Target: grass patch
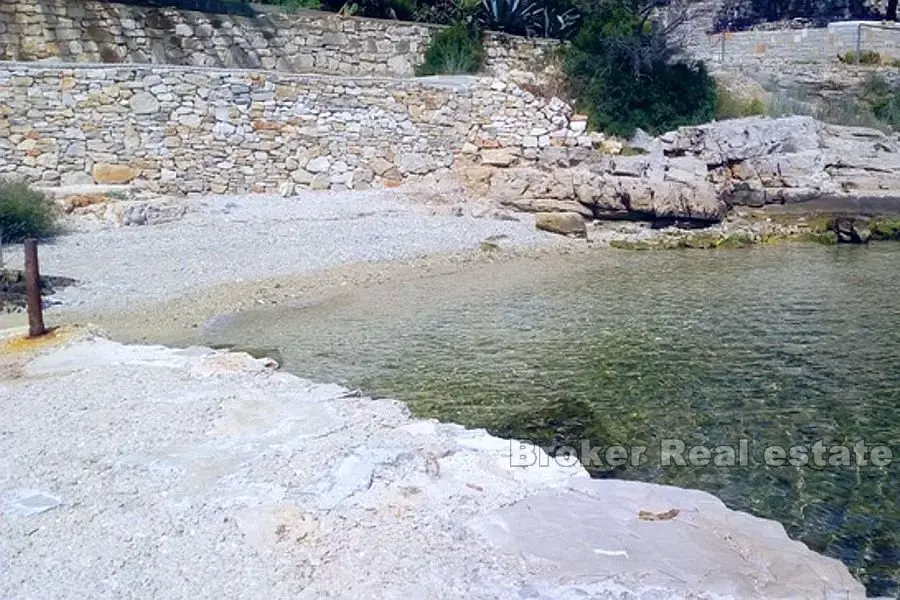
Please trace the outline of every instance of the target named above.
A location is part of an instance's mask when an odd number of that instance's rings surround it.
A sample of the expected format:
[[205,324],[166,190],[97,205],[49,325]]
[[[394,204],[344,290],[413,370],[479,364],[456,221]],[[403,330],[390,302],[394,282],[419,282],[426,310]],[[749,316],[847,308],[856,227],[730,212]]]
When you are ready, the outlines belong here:
[[871,240],[891,240],[900,241],[900,217],[875,217],[869,221],[868,226],[871,233]]
[[481,32],[478,28],[469,26],[461,22],[436,32],[433,36],[424,56],[424,62],[416,70],[416,76],[471,74],[478,71],[482,64],[485,55]]
[[882,63],[881,55],[876,51],[868,50],[864,50],[857,56],[856,52],[852,51],[846,52],[841,58],[842,62],[849,64],[878,65]]
[[59,226],[58,222],[59,214],[53,202],[43,194],[23,182],[0,179],[0,239],[4,242],[19,242],[29,237],[42,238],[49,237],[59,232]]
[[716,105],[715,112],[717,120],[723,120],[765,115],[767,112],[767,106],[762,100],[755,98],[748,100],[743,99],[733,94],[723,86],[719,85],[716,89]]

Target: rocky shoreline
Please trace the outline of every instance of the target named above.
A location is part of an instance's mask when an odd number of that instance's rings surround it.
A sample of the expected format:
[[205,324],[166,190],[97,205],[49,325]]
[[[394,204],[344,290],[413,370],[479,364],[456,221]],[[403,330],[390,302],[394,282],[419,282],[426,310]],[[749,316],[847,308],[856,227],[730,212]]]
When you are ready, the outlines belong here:
[[[556,598],[672,595],[717,598],[866,597],[843,565],[789,539],[780,525],[728,510],[719,500],[703,492],[613,480],[589,480],[581,467],[513,467],[510,442],[448,424],[414,420],[400,403],[366,398],[338,386],[318,385],[277,371],[272,361],[237,353],[118,344],[101,335],[63,328],[43,348],[10,336],[0,344],[0,389],[14,418],[0,437],[0,472],[7,473],[0,509],[13,525],[10,541],[0,547],[14,576],[3,580],[3,597],[29,596],[42,581],[71,581],[89,595],[101,597],[143,582],[144,588],[179,596],[209,597],[223,582],[205,575],[225,563],[235,566],[247,597],[513,597]],[[338,266],[327,290],[383,277],[423,277],[474,261],[586,251],[629,241],[737,234],[732,218],[704,229],[654,228],[648,224],[618,222],[589,228],[588,243],[540,233],[526,214],[499,219],[471,206],[407,204],[385,194],[361,198],[269,199],[269,210],[258,199],[210,199],[206,207],[152,227],[93,228],[61,238],[41,255],[48,272],[77,274],[82,284],[63,291],[50,317],[69,323],[126,310],[159,338],[167,327],[188,331],[210,315],[268,303],[314,301],[326,288],[290,282],[290,278]],[[761,236],[769,229],[795,227],[770,216],[752,217],[731,215]],[[273,236],[305,242],[273,246],[263,257],[249,251]],[[79,567],[69,548],[78,548],[105,576]],[[70,439],[87,440],[73,453],[63,446]],[[169,257],[146,263],[164,247]],[[396,245],[374,244],[396,234]],[[645,520],[641,514],[675,516]],[[445,260],[428,253],[448,251]]]
[[[0,511],[7,526],[0,553],[7,570],[0,583],[2,597],[69,596],[113,597],[130,588],[161,597],[213,597],[227,588],[231,597],[310,598],[500,598],[661,597],[746,598],[819,597],[865,598],[864,589],[839,561],[818,555],[786,536],[782,525],[730,510],[708,493],[643,483],[590,479],[580,465],[565,466],[536,451],[534,463],[518,461],[515,443],[455,425],[412,419],[402,403],[367,398],[338,386],[316,384],[278,371],[273,361],[200,348],[174,350],[159,346],[123,346],[95,331],[63,328],[49,341],[29,343],[8,330],[0,343],[6,418],[0,442]],[[229,564],[229,579],[220,578],[221,564]]]

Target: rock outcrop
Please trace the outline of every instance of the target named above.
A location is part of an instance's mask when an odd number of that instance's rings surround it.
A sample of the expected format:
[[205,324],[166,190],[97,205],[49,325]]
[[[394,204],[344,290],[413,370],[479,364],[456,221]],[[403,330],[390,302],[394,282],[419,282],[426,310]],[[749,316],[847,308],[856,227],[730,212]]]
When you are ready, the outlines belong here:
[[684,156],[694,157],[706,164],[710,180],[716,185],[722,198],[730,205],[758,206],[812,201],[824,197],[847,200],[849,206],[856,197],[889,197],[900,188],[900,146],[897,139],[875,129],[829,125],[804,115],[777,119],[763,118],[738,119],[685,128],[661,136],[662,151],[667,157]]
[[580,214],[572,212],[545,212],[535,214],[535,224],[537,228],[554,233],[579,237],[586,237],[586,231],[585,221]]
[[900,212],[900,144],[897,139],[874,129],[833,126],[803,116],[776,119],[766,118],[737,119],[684,128],[654,138],[638,134],[630,155],[603,155],[601,145],[545,148],[532,160],[493,160],[461,168],[460,172],[474,194],[482,194],[520,210],[539,212],[555,211],[581,214],[588,219],[633,219],[665,223],[708,224],[721,221],[732,206],[762,207],[767,204],[808,203],[810,208],[834,211]]

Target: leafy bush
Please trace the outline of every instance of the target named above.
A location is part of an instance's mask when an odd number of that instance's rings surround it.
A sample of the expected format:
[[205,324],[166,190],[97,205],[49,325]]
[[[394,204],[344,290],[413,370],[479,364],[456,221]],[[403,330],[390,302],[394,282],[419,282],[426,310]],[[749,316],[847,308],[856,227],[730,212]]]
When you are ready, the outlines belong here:
[[766,104],[757,98],[747,100],[737,97],[724,87],[720,85],[716,89],[716,106],[715,115],[717,120],[722,120],[764,115],[767,111]]
[[588,115],[592,126],[608,133],[630,136],[637,127],[653,134],[683,126],[711,120],[715,113],[716,97],[715,84],[702,63],[693,64],[675,60],[674,52],[667,44],[664,32],[653,25],[644,13],[635,11],[628,0],[610,0],[587,16],[572,44],[566,50],[565,67],[572,93],[580,110]]
[[52,201],[43,194],[21,182],[8,180],[0,180],[0,236],[3,242],[18,242],[27,237],[34,237],[41,238],[50,236],[58,232],[58,213]]
[[421,76],[444,74],[463,74],[476,72],[480,67],[484,58],[484,51],[481,31],[476,27],[461,22],[436,32],[432,37],[431,42],[425,53],[423,64],[416,69],[416,75]]

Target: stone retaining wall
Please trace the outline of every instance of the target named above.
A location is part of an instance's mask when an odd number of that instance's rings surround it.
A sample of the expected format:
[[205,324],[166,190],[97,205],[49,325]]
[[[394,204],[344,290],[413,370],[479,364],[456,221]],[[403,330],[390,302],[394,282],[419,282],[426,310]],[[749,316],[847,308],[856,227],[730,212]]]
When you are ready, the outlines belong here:
[[[409,77],[420,62],[436,27],[417,23],[341,17],[333,13],[309,11],[293,15],[270,13],[253,18],[168,9],[157,9],[106,2],[75,0],[1,0],[0,5],[0,61],[30,61],[52,59],[83,63],[144,63],[277,70],[285,72]],[[487,59],[486,72],[496,75],[517,71],[540,71],[545,64],[548,51],[558,46],[553,40],[534,40],[491,33],[486,40]]]
[[129,182],[138,192],[179,194],[202,193],[289,192],[296,187],[339,189],[397,185],[406,178],[445,173],[457,159],[505,166],[591,150],[598,137],[587,134],[584,117],[573,117],[571,108],[561,101],[538,98],[511,83],[491,78],[378,79],[300,75],[264,71],[130,65],[76,67],[30,63],[0,63],[0,176],[13,176],[46,186]]
[[791,30],[754,31],[714,34],[693,35],[689,38],[686,50],[690,56],[713,65],[720,65],[726,67],[742,66],[761,67],[776,70],[784,64],[800,64],[811,65],[840,64],[839,56],[843,57],[849,52],[855,53],[858,45],[863,51],[875,51],[885,60],[900,59],[900,25],[894,24],[867,22],[833,22],[826,28],[812,28]]

